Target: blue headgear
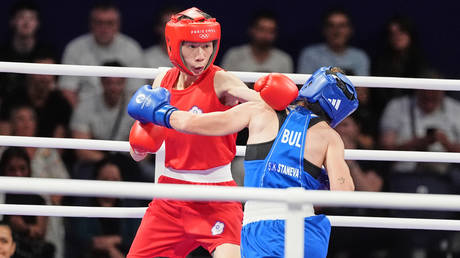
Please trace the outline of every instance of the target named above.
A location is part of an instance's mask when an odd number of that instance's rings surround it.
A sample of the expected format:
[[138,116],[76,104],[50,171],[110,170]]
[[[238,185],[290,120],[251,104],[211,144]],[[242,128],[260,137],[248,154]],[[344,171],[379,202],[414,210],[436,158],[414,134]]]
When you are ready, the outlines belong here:
[[357,109],[359,103],[357,98],[357,94],[354,86],[348,78],[344,74],[337,72],[332,72],[330,67],[322,67],[314,72],[300,90],[297,100],[305,99],[310,103],[314,103],[318,102],[323,110],[327,113],[331,120],[330,125],[333,128],[349,115]]

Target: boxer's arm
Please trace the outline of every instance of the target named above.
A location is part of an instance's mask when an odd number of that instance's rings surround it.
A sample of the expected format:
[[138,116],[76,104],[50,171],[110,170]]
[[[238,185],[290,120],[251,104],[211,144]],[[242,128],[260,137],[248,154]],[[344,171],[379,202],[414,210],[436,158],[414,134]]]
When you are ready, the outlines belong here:
[[239,103],[243,103],[249,101],[262,101],[259,94],[253,90],[248,87],[248,86],[232,73],[224,71],[219,71],[215,73],[214,81],[214,85],[216,93],[219,99],[223,100],[223,104],[230,106],[232,106]]
[[330,130],[327,137],[328,141],[328,145],[326,153],[325,162],[325,166],[328,174],[330,185],[330,190],[341,191],[354,191],[354,184],[348,167],[344,159],[344,145],[342,140],[336,131]]
[[170,125],[177,130],[185,133],[206,135],[213,136],[220,136],[235,133],[248,126],[253,115],[260,111],[260,103],[256,102],[247,102],[240,105],[238,105],[228,110],[221,112],[215,112],[203,114],[194,114],[190,112],[182,111],[174,111],[170,117]]

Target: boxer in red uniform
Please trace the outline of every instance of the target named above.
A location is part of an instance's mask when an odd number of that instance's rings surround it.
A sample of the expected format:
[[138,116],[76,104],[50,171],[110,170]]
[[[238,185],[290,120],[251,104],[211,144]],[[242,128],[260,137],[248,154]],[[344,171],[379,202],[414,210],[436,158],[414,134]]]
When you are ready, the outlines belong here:
[[[251,101],[260,101],[259,95],[235,76],[214,65],[220,42],[220,24],[213,18],[195,7],[172,16],[165,29],[165,35],[169,56],[175,67],[158,76],[151,87],[163,87],[171,91],[171,104],[183,110],[195,113],[206,113],[226,110],[240,102]],[[154,199],[147,209],[127,257],[131,258],[144,257],[184,257],[200,245],[206,249],[215,257],[240,257],[240,235],[242,224],[242,207],[240,202],[197,202]],[[139,118],[141,123],[134,123],[130,136],[131,152],[134,159],[139,161],[149,152],[156,152],[164,138],[166,151],[165,163],[166,171],[158,178],[158,183],[190,184],[236,186],[231,174],[230,165],[236,153],[236,134],[215,137],[184,134],[170,129],[161,130]]]

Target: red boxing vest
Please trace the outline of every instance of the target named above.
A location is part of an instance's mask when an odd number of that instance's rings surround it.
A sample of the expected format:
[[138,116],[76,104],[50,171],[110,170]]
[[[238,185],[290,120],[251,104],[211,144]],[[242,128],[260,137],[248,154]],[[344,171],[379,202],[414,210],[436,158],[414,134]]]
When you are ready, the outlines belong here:
[[[236,153],[236,138],[237,134],[233,134],[225,136],[206,136],[186,134],[168,128],[166,141],[165,166],[173,169],[182,170],[204,170],[228,164],[232,161]],[[178,68],[174,67],[169,70],[162,80],[161,86],[169,90],[171,94],[171,104],[181,110],[200,113],[207,113],[217,111],[223,111],[229,109],[230,107],[223,105],[219,100],[215,92],[214,85],[214,77],[216,72],[223,69],[213,64],[200,78],[187,88],[183,90],[172,89],[178,78],[180,72]]]

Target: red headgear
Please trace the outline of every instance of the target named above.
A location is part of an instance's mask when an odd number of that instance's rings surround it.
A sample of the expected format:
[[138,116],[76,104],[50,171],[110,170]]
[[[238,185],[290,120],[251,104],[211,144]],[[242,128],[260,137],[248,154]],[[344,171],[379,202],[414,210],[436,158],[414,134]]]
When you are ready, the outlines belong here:
[[206,18],[203,12],[197,8],[193,7],[172,16],[170,20],[166,25],[165,30],[165,36],[169,58],[174,65],[187,74],[194,75],[185,65],[181,54],[181,46],[184,41],[193,42],[208,42],[213,41],[214,49],[209,61],[203,72],[207,70],[214,61],[219,48],[221,33],[220,25],[215,18]]

